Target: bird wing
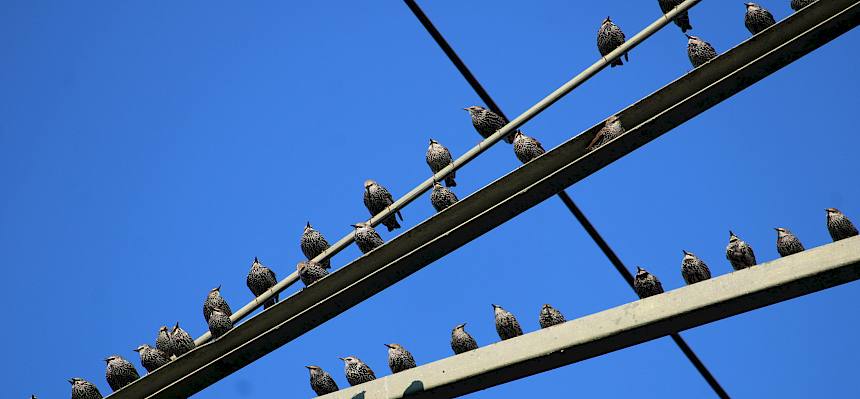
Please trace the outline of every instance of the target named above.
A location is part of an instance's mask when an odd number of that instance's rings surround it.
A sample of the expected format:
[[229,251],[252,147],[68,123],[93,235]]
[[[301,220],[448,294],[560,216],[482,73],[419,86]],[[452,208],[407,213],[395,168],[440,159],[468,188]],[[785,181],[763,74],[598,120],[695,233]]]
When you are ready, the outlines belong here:
[[277,278],[275,272],[269,268],[265,268],[263,273],[265,277],[271,281],[276,283],[277,282]]

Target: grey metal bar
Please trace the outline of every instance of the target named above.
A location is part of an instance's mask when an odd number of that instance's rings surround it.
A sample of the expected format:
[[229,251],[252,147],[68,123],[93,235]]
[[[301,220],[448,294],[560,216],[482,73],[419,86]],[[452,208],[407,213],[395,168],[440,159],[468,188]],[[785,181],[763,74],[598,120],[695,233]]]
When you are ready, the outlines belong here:
[[679,331],[691,328],[860,279],[860,237],[853,237],[744,270],[735,272],[624,305],[437,361],[324,396],[325,399],[350,398],[376,399],[413,398],[452,398],[642,343]]
[[517,215],[707,109],[853,28],[860,22],[860,0],[830,0],[826,2],[817,2],[783,21],[776,27],[754,37],[622,111],[621,118],[628,125],[628,133],[589,153],[584,149],[601,125],[595,126],[529,163],[522,166],[402,234],[384,245],[357,259],[313,285],[294,294],[212,342],[199,347],[111,395],[112,398],[173,398],[190,396],[348,309]]

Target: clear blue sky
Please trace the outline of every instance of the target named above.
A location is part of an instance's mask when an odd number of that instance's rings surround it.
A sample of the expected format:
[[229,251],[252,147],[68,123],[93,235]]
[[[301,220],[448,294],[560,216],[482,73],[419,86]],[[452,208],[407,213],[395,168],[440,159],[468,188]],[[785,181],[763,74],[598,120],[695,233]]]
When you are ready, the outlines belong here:
[[[308,219],[333,242],[369,216],[361,201],[363,180],[373,177],[399,196],[429,175],[423,156],[431,136],[459,155],[479,141],[462,107],[481,103],[402,2],[205,2],[137,3],[4,0],[0,6],[0,174],[4,194],[0,203],[0,259],[6,272],[1,297],[6,307],[4,397],[69,397],[69,377],[89,378],[107,395],[103,357],[117,352],[139,365],[134,346],[154,340],[158,327],[178,320],[196,336],[206,330],[200,308],[207,291],[218,284],[235,310],[252,298],[244,280],[254,255],[285,277],[302,257],[297,241]],[[649,267],[669,289],[683,285],[679,271],[682,248],[700,254],[717,276],[731,270],[723,255],[730,228],[753,245],[761,262],[776,258],[774,226],[788,226],[809,248],[828,242],[824,208],[835,206],[860,223],[856,127],[854,122],[860,78],[849,69],[856,64],[860,32],[853,31],[572,187],[569,192],[629,267]],[[305,364],[319,364],[346,387],[339,356],[354,355],[366,361],[379,376],[388,375],[385,342],[402,343],[421,364],[450,355],[450,329],[463,321],[482,346],[496,340],[490,303],[499,303],[517,315],[526,330],[536,330],[540,304],[551,303],[571,319],[634,300],[632,292],[555,197],[200,393],[197,398],[311,397]],[[507,113],[518,114],[597,59],[595,33],[607,14],[630,36],[660,16],[657,1],[606,1],[480,2],[422,1],[427,13]],[[734,397],[855,397],[859,284],[850,284],[682,333]],[[476,398],[542,396],[709,397],[710,390],[669,339],[665,338],[471,395]],[[629,63],[601,74],[523,127],[549,149],[690,70],[684,35],[672,25],[632,52]],[[741,1],[706,0],[691,13],[694,32],[723,52],[748,37]],[[499,145],[459,172],[456,192],[461,198],[519,165],[509,146]],[[403,210],[406,229],[433,214],[427,197]],[[789,14],[788,0],[761,0],[780,20]],[[339,267],[359,254],[354,246],[333,259]]]

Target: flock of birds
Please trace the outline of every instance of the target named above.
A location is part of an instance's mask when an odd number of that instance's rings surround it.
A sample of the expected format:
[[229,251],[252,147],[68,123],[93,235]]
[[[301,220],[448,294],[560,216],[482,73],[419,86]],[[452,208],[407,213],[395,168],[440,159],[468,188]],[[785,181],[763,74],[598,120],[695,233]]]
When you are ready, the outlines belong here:
[[[165,326],[159,328],[154,347],[144,343],[133,350],[139,354],[141,364],[149,373],[195,348],[195,341],[177,322],[171,330]],[[330,247],[325,237],[308,222],[300,239],[300,247],[307,260],[297,264],[297,271],[302,282],[307,286],[326,276],[331,266],[329,259],[318,263],[311,260]],[[233,328],[231,307],[221,295],[219,286],[210,290],[203,304],[203,315],[215,340]],[[140,378],[134,365],[119,355],[106,357],[106,380],[114,392]],[[505,117],[480,106],[463,108],[469,112],[473,126],[482,137],[487,138],[509,123]],[[371,179],[364,182],[364,203],[371,216],[384,212],[394,201],[392,195],[385,187]],[[504,138],[507,143],[512,144],[515,155],[524,164],[546,152],[539,141],[518,130]],[[256,298],[277,284],[276,274],[255,257],[245,283]],[[731,232],[725,255],[736,271],[757,264],[752,248]],[[624,32],[607,17],[598,31],[597,46],[601,55],[605,56],[625,42]],[[450,172],[444,179],[444,185],[435,181],[430,197],[431,203],[438,213],[459,200],[450,188],[456,186],[456,172]],[[691,284],[711,278],[708,265],[692,253],[684,251],[681,272],[685,282]],[[772,13],[754,3],[746,3],[745,25],[754,36],[775,23]],[[827,227],[834,241],[856,235],[858,231],[846,216],[834,208],[827,208]],[[355,242],[362,253],[367,253],[383,244],[384,240],[368,221],[353,224]],[[355,357],[344,357],[345,377],[349,385],[357,385],[377,378],[369,366]],[[523,331],[513,314],[494,304],[496,330],[502,340],[522,335]],[[588,150],[592,151],[625,133],[619,116],[610,116],[588,146]],[[717,53],[711,45],[695,36],[688,35],[688,57],[695,68],[716,57]],[[434,175],[453,162],[450,150],[431,138],[425,159]],[[413,355],[400,344],[388,344],[388,363],[393,374],[416,366]],[[658,278],[639,267],[634,282],[635,292],[642,298],[662,293],[664,289]],[[318,366],[306,366],[310,373],[310,385],[316,394],[321,395],[337,391],[338,387],[331,375]],[[454,327],[451,336],[451,347],[455,355],[479,348],[477,342],[465,329],[465,323]],[[786,228],[777,228],[777,250],[782,257],[805,250],[800,241]],[[94,384],[81,378],[71,378],[72,399],[97,399],[103,396]],[[539,312],[539,324],[543,329],[566,321],[562,313],[546,303]],[[380,222],[390,231],[401,228],[397,218],[403,219],[399,211]],[[674,22],[685,33],[692,28],[687,11],[676,16]],[[659,0],[660,9],[666,14],[684,0]],[[791,7],[796,11],[818,0],[791,0]],[[264,309],[274,305],[278,299],[277,295],[264,304]],[[612,67],[624,65],[620,58],[611,62]]]

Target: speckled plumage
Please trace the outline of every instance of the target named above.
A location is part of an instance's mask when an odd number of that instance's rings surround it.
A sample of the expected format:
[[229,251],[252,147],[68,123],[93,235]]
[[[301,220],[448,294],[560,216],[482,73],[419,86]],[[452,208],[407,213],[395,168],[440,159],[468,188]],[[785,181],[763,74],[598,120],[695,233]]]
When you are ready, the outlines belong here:
[[136,369],[131,363],[120,356],[114,355],[105,359],[106,363],[106,380],[113,391],[116,391],[138,379],[139,375]]
[[596,134],[587,147],[587,151],[592,151],[604,145],[619,136],[625,133],[625,130],[620,119],[616,114],[607,119],[604,125]]
[[799,11],[799,10],[816,1],[817,0],[791,0],[790,7],[795,11]]
[[686,284],[693,284],[711,278],[711,273],[707,265],[698,257],[694,254],[687,251],[682,251],[684,255],[681,264],[681,274]]
[[739,270],[753,266],[757,264],[754,252],[750,245],[740,239],[731,231],[729,231],[730,235],[729,243],[726,248],[726,257],[730,262],[734,270]]
[[[453,161],[450,151],[444,146],[433,139],[430,139],[430,143],[425,156],[426,161],[432,172],[435,174],[452,163]],[[453,171],[445,177],[445,185],[448,187],[452,187],[456,186],[456,171]]]
[[688,56],[692,65],[696,68],[706,63],[712,59],[718,56],[717,52],[712,45],[706,42],[697,36],[687,35],[688,39]]
[[439,212],[456,203],[458,199],[454,193],[449,189],[434,181],[434,185],[430,196],[431,204],[437,212]]
[[67,381],[69,381],[71,385],[71,399],[103,399],[102,395],[96,386],[88,381],[80,378],[73,378]]
[[[682,32],[685,32],[692,29],[687,11],[681,13],[674,19],[674,23],[681,28]],[[672,9],[681,4],[685,0],[658,0],[658,2],[662,12],[666,14],[672,10]]]
[[133,350],[139,354],[141,364],[149,373],[160,367],[170,362],[170,355],[164,351],[157,348],[152,347],[147,344],[144,344]]
[[641,267],[637,267],[637,273],[634,279],[634,290],[640,298],[644,298],[655,295],[660,294],[664,292],[662,285],[658,278]]
[[[264,293],[270,288],[277,284],[277,279],[275,273],[269,268],[261,264],[258,259],[255,257],[246,279],[246,285],[255,297],[258,297]],[[277,294],[272,298],[264,303],[263,308],[266,309],[274,304],[278,301],[279,297]]]
[[836,241],[858,235],[858,230],[846,216],[836,208],[826,208],[827,216],[827,225],[828,231],[833,240]]
[[156,348],[168,354],[168,355],[172,355],[174,350],[172,338],[169,332],[168,327],[164,326],[161,326],[158,333],[157,337],[155,341]]
[[[613,23],[608,16],[602,23],[598,33],[597,42],[597,46],[600,53],[604,57],[620,46],[625,42],[625,35],[618,26]],[[612,67],[624,65],[620,57],[611,62],[610,66]],[[625,60],[629,61],[628,53],[624,53]]]
[[500,306],[493,304],[496,330],[499,336],[503,341],[523,334],[522,328],[513,314],[507,311]]
[[360,222],[350,226],[355,227],[354,238],[356,244],[362,253],[367,253],[379,246],[383,245],[384,241],[377,231],[367,222]]
[[792,232],[784,228],[778,227],[774,229],[777,231],[777,239],[776,244],[778,253],[783,257],[798,253],[804,251],[804,247],[800,241]]
[[[364,184],[365,189],[363,199],[366,207],[372,216],[379,214],[394,202],[393,197],[387,189],[376,182],[372,180],[366,180]],[[401,227],[397,220],[396,216],[403,220],[401,213],[397,210],[396,214],[391,215],[381,222],[386,226],[389,232]]]
[[[303,253],[308,260],[311,260],[323,252],[330,247],[329,243],[321,233],[313,228],[309,222],[307,223],[300,240],[300,246]],[[320,264],[327,269],[330,268],[330,260],[328,258]]]
[[[504,117],[490,110],[480,106],[471,106],[463,109],[470,113],[471,120],[473,125],[476,130],[483,138],[487,138],[510,122]],[[515,132],[513,132],[503,139],[509,144],[513,142]]]
[[208,323],[209,330],[213,337],[217,338],[225,334],[234,327],[229,316],[225,313],[219,309],[214,309],[210,316]]
[[340,359],[344,361],[345,367],[345,376],[349,384],[353,386],[360,384],[377,379],[371,368],[364,363],[360,359],[353,357],[347,357]]
[[304,261],[298,263],[296,267],[301,280],[305,286],[309,286],[330,273],[325,268],[321,267],[318,263],[310,261]]
[[541,328],[545,328],[559,324],[564,323],[566,320],[562,313],[548,304],[544,304],[540,311],[539,316],[539,323]]
[[171,335],[171,346],[172,350],[170,354],[178,357],[194,349],[196,345],[192,337],[183,329],[179,325],[178,321],[173,328]]
[[384,344],[388,348],[388,363],[392,373],[397,373],[404,370],[416,367],[416,363],[411,353],[400,345],[395,343],[396,344]]
[[545,151],[541,144],[537,139],[528,136],[519,131],[514,134],[513,149],[516,156],[522,163],[526,163],[536,158],[545,153]]
[[311,389],[319,396],[338,391],[339,388],[331,375],[320,367],[311,365],[313,366],[304,366],[309,369]]
[[469,333],[464,330],[466,323],[464,323],[457,326],[452,330],[451,339],[451,348],[455,354],[459,354],[473,350],[478,348],[478,345],[476,341]]
[[203,306],[204,319],[208,322],[210,315],[214,309],[220,309],[229,316],[232,315],[232,311],[230,307],[224,299],[220,294],[220,286],[212,289],[208,294]]
[[757,34],[762,31],[775,24],[775,20],[772,14],[767,10],[755,3],[745,3],[746,8],[746,12],[744,21],[747,28],[753,35]]

